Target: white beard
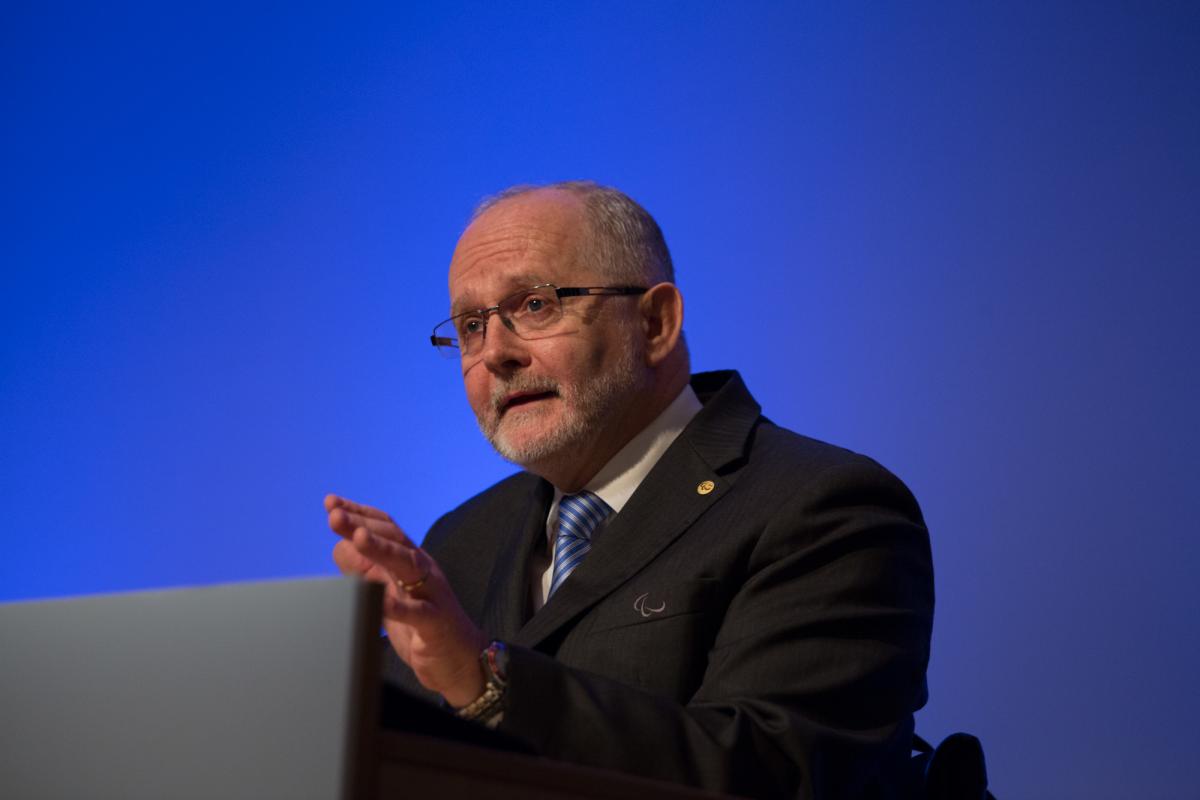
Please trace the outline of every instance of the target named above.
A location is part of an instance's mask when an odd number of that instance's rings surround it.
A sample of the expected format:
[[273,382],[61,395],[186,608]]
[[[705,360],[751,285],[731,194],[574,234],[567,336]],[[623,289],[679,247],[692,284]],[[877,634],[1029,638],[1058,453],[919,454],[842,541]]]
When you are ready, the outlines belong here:
[[[648,382],[639,367],[641,356],[632,345],[622,349],[620,359],[609,372],[590,376],[577,385],[563,385],[551,379],[519,375],[497,386],[493,391],[486,418],[477,414],[477,423],[482,433],[504,459],[524,467],[569,458],[583,449],[605,426],[605,421],[617,410],[632,402]],[[539,423],[538,419],[502,420],[501,409],[502,400],[514,392],[555,392],[565,407],[559,426],[537,438],[514,444],[514,435],[523,424]],[[531,417],[540,412],[530,409],[520,412]]]

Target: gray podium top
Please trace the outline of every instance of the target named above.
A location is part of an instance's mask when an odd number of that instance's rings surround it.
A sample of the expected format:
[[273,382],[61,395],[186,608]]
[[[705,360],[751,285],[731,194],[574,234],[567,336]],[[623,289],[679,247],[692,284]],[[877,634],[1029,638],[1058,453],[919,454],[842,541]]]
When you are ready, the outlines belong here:
[[372,727],[379,623],[379,588],[351,579],[313,579],[136,593],[0,605],[0,798],[135,798],[240,797],[339,798],[358,795],[360,738]]

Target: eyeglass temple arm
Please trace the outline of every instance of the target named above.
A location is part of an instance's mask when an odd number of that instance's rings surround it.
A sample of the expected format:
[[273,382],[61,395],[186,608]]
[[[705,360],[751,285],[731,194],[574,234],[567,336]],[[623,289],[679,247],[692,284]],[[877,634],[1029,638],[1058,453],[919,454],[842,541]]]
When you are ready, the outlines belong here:
[[632,295],[646,293],[649,289],[645,287],[629,286],[620,286],[616,287],[565,288],[555,289],[558,297],[598,295]]

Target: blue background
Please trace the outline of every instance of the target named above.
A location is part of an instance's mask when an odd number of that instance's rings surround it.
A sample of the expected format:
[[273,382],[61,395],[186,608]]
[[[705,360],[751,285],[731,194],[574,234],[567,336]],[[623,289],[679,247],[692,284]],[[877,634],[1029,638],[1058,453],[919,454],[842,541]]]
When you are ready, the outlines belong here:
[[623,188],[658,216],[677,262],[695,368],[737,367],[775,421],[872,455],[906,479],[922,502],[932,533],[939,589],[929,703],[917,726],[931,740],[963,728],[983,738],[1000,797],[1193,797],[1197,672],[1198,365],[1195,304],[1200,236],[1200,13],[1194,3],[794,4],[772,3],[457,3],[333,7],[5,3],[0,13],[3,281],[0,297],[0,497],[5,517],[0,600],[332,572],[321,498],[330,490],[387,508],[417,536],[442,512],[511,471],[478,436],[455,370],[426,344],[430,327],[446,315],[445,265],[474,201],[511,183],[588,177]]

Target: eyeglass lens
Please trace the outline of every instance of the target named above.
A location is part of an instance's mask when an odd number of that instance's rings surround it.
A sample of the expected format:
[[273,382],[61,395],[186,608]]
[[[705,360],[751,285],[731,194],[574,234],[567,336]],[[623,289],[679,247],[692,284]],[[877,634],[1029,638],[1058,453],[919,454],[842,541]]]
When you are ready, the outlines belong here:
[[521,290],[505,298],[493,308],[465,313],[444,322],[435,333],[438,338],[454,340],[463,356],[473,356],[482,349],[489,317],[493,312],[507,328],[522,338],[530,338],[552,326],[562,317],[562,305],[553,286],[547,286]]

